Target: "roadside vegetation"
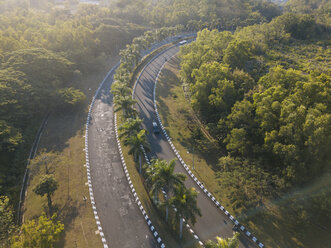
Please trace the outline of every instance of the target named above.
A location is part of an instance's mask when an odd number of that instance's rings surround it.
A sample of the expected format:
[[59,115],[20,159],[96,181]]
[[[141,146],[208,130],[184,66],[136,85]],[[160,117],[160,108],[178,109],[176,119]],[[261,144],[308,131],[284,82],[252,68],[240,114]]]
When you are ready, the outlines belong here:
[[[200,211],[197,207],[196,199],[197,194],[194,188],[190,189],[186,189],[183,183],[187,176],[180,174],[174,174],[174,160],[168,164],[166,161],[155,160],[150,163],[144,160],[144,154],[150,152],[150,147],[146,135],[146,130],[142,129],[142,120],[138,117],[138,113],[134,106],[136,102],[132,97],[132,87],[135,79],[134,75],[138,75],[135,71],[142,68],[137,66],[139,65],[141,51],[148,48],[152,44],[177,33],[181,32],[182,26],[178,26],[173,28],[163,29],[164,36],[157,36],[148,31],[142,36],[134,39],[132,45],[127,45],[126,49],[121,51],[121,64],[117,70],[114,77],[115,79],[111,91],[114,96],[115,107],[113,111],[122,113],[118,116],[119,124],[120,137],[125,148],[124,150],[130,173],[134,178],[133,183],[142,202],[151,215],[151,219],[157,223],[156,227],[165,238],[165,242],[174,242],[175,239],[169,237],[176,229],[179,234],[178,239],[172,246],[196,247],[198,245],[189,232],[185,231],[185,239],[183,239],[183,218],[194,224],[196,215],[200,215]],[[161,220],[165,214],[165,223]],[[154,33],[159,33],[157,29]],[[166,194],[161,194],[163,190]],[[178,210],[174,211],[174,207]],[[150,56],[145,59],[150,59]],[[128,157],[130,154],[132,158]]]
[[[0,103],[0,138],[0,196],[6,196],[6,207],[0,209],[3,215],[13,217],[4,219],[4,226],[11,227],[1,231],[0,246],[10,246],[10,238],[19,228],[20,220],[15,219],[21,184],[30,148],[41,121],[46,115],[50,113],[39,147],[54,155],[53,167],[47,173],[42,165],[37,170],[33,160],[30,167],[31,171],[25,204],[22,208],[24,224],[38,219],[45,211],[50,219],[50,210],[57,214],[57,220],[65,224],[64,230],[57,242],[59,247],[71,247],[77,245],[81,247],[96,247],[101,245],[100,237],[94,233],[97,229],[89,202],[83,201],[83,197],[88,195],[86,173],[83,146],[83,129],[86,117],[86,109],[95,90],[111,66],[115,64],[109,57],[115,58],[121,47],[143,31],[142,27],[119,19],[111,21],[108,9],[87,5],[78,6],[74,15],[66,9],[59,10],[51,3],[47,11],[31,6],[25,6],[24,1],[0,3]],[[32,190],[44,174],[52,175],[58,183],[58,188],[51,198],[51,208],[44,208],[46,197],[37,196]],[[110,25],[104,24],[107,17]]]
[[[138,128],[130,134],[130,126],[139,123],[131,96],[132,78],[136,77],[135,70],[141,58],[140,52],[154,43],[179,33],[203,30],[193,44],[181,50],[181,76],[185,90],[194,111],[194,119],[204,128],[194,130],[197,140],[203,135],[209,135],[213,149],[221,154],[212,169],[220,179],[212,182],[221,186],[233,210],[245,219],[249,219],[251,209],[264,209],[268,202],[277,201],[286,202],[294,211],[300,225],[306,226],[310,223],[325,228],[330,222],[330,193],[327,189],[330,181],[330,157],[327,149],[330,145],[330,64],[329,60],[330,4],[325,0],[312,1],[290,0],[281,7],[265,0],[222,1],[174,0],[126,0],[102,1],[99,5],[81,4],[77,1],[23,0],[0,1],[0,225],[0,246],[9,247],[15,241],[17,247],[26,239],[22,236],[12,239],[13,235],[45,223],[57,225],[53,230],[57,234],[48,246],[69,247],[96,247],[100,245],[100,237],[94,233],[95,223],[89,203],[83,200],[87,193],[84,163],[83,130],[87,107],[97,85],[120,53],[122,63],[116,74],[113,89],[117,110],[122,112],[122,138],[136,164],[143,187],[149,192],[147,169],[144,165],[142,145],[147,152],[146,131]],[[20,190],[30,148],[41,122],[46,115],[50,115],[39,147],[43,149],[29,167],[31,171],[24,208],[23,226],[17,212]],[[182,190],[169,188],[170,198],[159,195],[160,205],[152,200],[151,204],[157,209],[165,208],[176,195],[191,194],[193,200],[195,196],[177,185]],[[169,219],[182,219],[169,211]],[[42,162],[44,154],[55,159]],[[307,198],[305,193],[319,188]],[[234,32],[219,32],[219,30],[229,30]]]
[[[181,49],[181,67],[177,63],[166,66],[157,87],[159,111],[165,126],[185,161],[192,166],[192,149],[194,145],[194,172],[219,199],[268,246],[277,247],[310,246],[328,247],[328,239],[330,199],[330,156],[325,148],[330,146],[330,78],[328,36],[330,29],[329,24],[321,22],[323,16],[316,17],[307,15],[288,13],[274,19],[268,24],[256,25],[239,29],[234,33],[203,30],[198,35],[197,41]],[[276,233],[284,238],[275,240],[271,237]],[[299,34],[295,33],[297,29],[304,30]],[[181,83],[178,78],[180,73]]]

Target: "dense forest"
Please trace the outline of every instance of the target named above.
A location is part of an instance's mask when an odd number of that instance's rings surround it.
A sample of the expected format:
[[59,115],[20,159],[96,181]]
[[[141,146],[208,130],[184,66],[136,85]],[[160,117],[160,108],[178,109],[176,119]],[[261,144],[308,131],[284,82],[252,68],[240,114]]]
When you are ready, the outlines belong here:
[[[154,1],[130,0],[100,1],[100,5],[80,4],[74,1],[26,0],[0,1],[0,206],[1,212],[0,245],[13,230],[13,205],[16,207],[29,149],[42,119],[49,113],[58,113],[76,111],[89,101],[83,92],[88,86],[79,84],[82,78],[106,64],[110,57],[117,56],[127,43],[135,42],[120,54],[139,52],[135,49],[141,40],[134,38],[145,32],[146,39],[155,33],[146,30],[158,30],[155,37],[150,37],[150,41],[158,41],[179,31],[199,31],[197,40],[181,50],[181,74],[183,83],[190,86],[191,105],[212,134],[216,137],[223,152],[218,165],[221,185],[229,189],[234,208],[239,210],[243,207],[262,206],[264,198],[276,198],[296,187],[300,187],[324,175],[330,177],[330,156],[327,149],[331,146],[330,129],[331,125],[330,102],[330,19],[331,3],[326,0],[290,0],[281,6],[265,0],[164,0]],[[331,219],[331,193],[322,185],[320,193],[312,198],[310,209],[301,209],[301,211],[322,211]],[[137,53],[134,61],[129,57],[132,68],[141,57]]]
[[[285,13],[268,23],[239,28],[233,33],[227,31],[205,30],[199,32],[196,41],[181,49],[181,77],[184,85],[188,85],[191,105],[213,136],[217,138],[219,145],[223,151],[217,166],[219,173],[219,183],[225,190],[233,208],[242,214],[241,210],[264,206],[266,199],[279,199],[295,188],[305,187],[319,181],[317,194],[302,196],[301,203],[293,202],[293,207],[297,210],[296,214],[301,217],[300,221],[305,222],[320,216],[331,219],[331,193],[328,187],[331,169],[329,148],[331,144],[331,114],[330,109],[331,99],[330,50],[329,46],[330,36],[330,6],[327,11],[321,8],[308,14],[303,14],[304,10],[298,9],[297,2],[288,2],[287,8],[296,10],[300,13]],[[317,217],[312,213],[319,213]]]
[[80,84],[81,79],[100,66],[105,66],[110,56],[116,56],[123,45],[130,42],[132,38],[142,33],[146,29],[138,25],[130,23],[126,20],[110,17],[109,9],[97,6],[83,5],[77,5],[74,15],[67,9],[50,8],[47,12],[40,9],[25,5],[26,1],[7,1],[0,3],[0,119],[0,195],[5,197],[0,202],[1,208],[10,210],[10,216],[5,220],[5,214],[1,211],[1,219],[4,221],[1,226],[1,240],[6,238],[13,229],[7,227],[9,220],[13,221],[13,206],[17,205],[22,179],[27,161],[28,153],[41,122],[47,113],[64,113],[78,110],[87,99],[82,90],[89,86]]
[[124,43],[128,42],[143,31],[142,27],[119,20],[111,19],[107,10],[91,6],[87,6],[78,9],[74,17],[65,11],[53,10],[50,14],[33,9],[16,8],[11,11],[4,11],[0,17],[0,39],[1,63],[0,68],[1,122],[1,167],[0,192],[12,196],[17,193],[17,182],[15,178],[20,177],[22,162],[25,159],[18,154],[24,146],[31,143],[29,129],[31,125],[39,127],[37,123],[47,112],[61,110],[69,111],[80,103],[85,100],[85,96],[80,90],[83,86],[79,84],[80,78],[92,71],[105,62],[109,56],[115,56]]

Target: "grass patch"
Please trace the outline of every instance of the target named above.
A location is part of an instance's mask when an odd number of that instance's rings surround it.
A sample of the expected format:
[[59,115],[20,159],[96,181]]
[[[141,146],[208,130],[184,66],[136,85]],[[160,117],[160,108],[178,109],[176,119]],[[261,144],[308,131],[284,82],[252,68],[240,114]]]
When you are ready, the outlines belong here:
[[156,90],[156,97],[158,109],[162,122],[177,149],[186,163],[192,167],[192,149],[194,145],[194,160],[195,170],[192,171],[206,187],[227,209],[231,213],[236,214],[238,219],[244,224],[268,247],[282,248],[303,247],[329,247],[331,240],[330,223],[323,223],[323,220],[317,220],[306,222],[298,221],[298,216],[290,206],[289,202],[297,202],[295,191],[292,197],[288,196],[284,199],[272,202],[271,201],[265,202],[265,208],[261,209],[241,209],[240,211],[245,211],[247,218],[243,219],[237,209],[236,213],[231,207],[229,200],[224,196],[226,192],[219,185],[215,166],[218,159],[222,154],[220,149],[204,135],[198,130],[201,124],[196,121],[189,103],[186,99],[179,78],[179,59],[175,57],[167,63],[162,72],[159,79]]
[[[87,181],[85,162],[84,140],[86,119],[88,106],[97,88],[109,69],[109,65],[112,66],[117,62],[119,58],[112,58],[112,60],[107,62],[104,67],[97,72],[86,77],[80,82],[81,88],[87,96],[84,106],[70,113],[52,113],[49,119],[40,141],[39,149],[55,152],[59,161],[54,171],[54,175],[59,184],[59,188],[56,191],[53,197],[53,204],[59,219],[63,222],[65,226],[64,233],[57,247],[63,247],[67,248],[76,247],[102,247],[101,237],[95,233],[97,228],[89,199],[88,185],[84,185]],[[31,191],[36,184],[41,175],[45,173],[42,167],[40,171],[35,171],[31,175],[27,191],[27,195],[24,206],[24,222],[39,217],[44,210],[46,213],[47,203],[46,196],[40,197]],[[83,196],[87,196],[88,200],[83,200]]]

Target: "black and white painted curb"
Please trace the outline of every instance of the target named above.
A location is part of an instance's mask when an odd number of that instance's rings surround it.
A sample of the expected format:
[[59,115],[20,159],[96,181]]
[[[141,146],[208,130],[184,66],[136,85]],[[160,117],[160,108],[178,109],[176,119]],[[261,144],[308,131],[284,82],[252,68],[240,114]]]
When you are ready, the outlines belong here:
[[105,237],[97,211],[94,197],[93,192],[91,179],[90,168],[89,158],[88,147],[88,132],[89,124],[91,120],[91,115],[93,107],[97,97],[99,94],[101,89],[108,78],[114,71],[119,65],[119,61],[107,74],[103,81],[102,82],[99,86],[92,100],[89,108],[88,115],[86,123],[85,136],[85,148],[86,164],[85,164],[87,172],[87,176],[88,182],[87,182],[89,189],[90,199],[92,207],[98,230],[99,234],[100,234],[102,243],[104,248],[108,248],[107,242]]
[[127,179],[133,195],[138,206],[140,210],[143,215],[145,220],[157,242],[160,246],[161,248],[165,248],[166,247],[157,231],[156,230],[143,207],[141,202],[135,190],[128,171],[124,158],[122,151],[121,145],[119,139],[117,125],[117,116],[115,112],[114,118],[115,126],[115,132],[118,148],[120,155],[122,165]]
[[[183,217],[183,223],[184,223],[186,227],[193,236],[197,242],[198,242],[200,246],[204,247],[204,244],[203,243],[198,236],[186,221]],[[143,147],[142,148],[142,149],[144,153],[145,160],[149,166],[151,165],[150,161]],[[165,197],[167,196],[166,192],[162,189],[162,192]],[[177,212],[177,209],[173,206],[174,211]]]
[[227,211],[216,199],[205,187],[197,178],[192,172],[181,157],[179,153],[175,147],[162,124],[158,111],[156,102],[155,97],[155,91],[158,80],[161,72],[166,62],[165,62],[160,69],[156,78],[155,81],[153,93],[153,99],[155,112],[160,126],[162,131],[171,147],[181,164],[185,169],[191,177],[201,189],[214,203],[217,207],[218,208],[224,212],[235,225],[239,227],[242,232],[250,239],[261,248],[264,248],[264,245],[254,236],[242,225],[240,224],[238,220]]
[[[86,164],[83,166],[86,166],[88,183],[87,181],[89,189],[90,199],[94,215],[98,229],[104,248],[108,248],[107,242],[105,238],[99,217],[97,211],[94,197],[93,192],[91,177],[90,170],[89,156],[88,149],[88,132],[89,124],[91,120],[91,115],[93,107],[97,97],[99,94],[101,89],[106,81],[109,77],[115,70],[120,64],[120,62],[118,62],[107,74],[99,86],[92,100],[89,108],[88,115],[86,123],[85,136],[85,148]],[[158,234],[155,230],[155,227],[151,223],[146,213],[142,208],[141,202],[139,200],[137,203],[144,216],[144,217],[152,232],[157,241],[161,246],[161,248],[165,247],[161,239]],[[129,180],[131,190],[134,190],[132,184],[131,180]],[[117,140],[118,142],[117,126],[115,126],[116,135]],[[115,115],[115,125],[116,125],[116,113]],[[121,150],[120,150],[122,159],[123,158]],[[159,43],[156,48],[160,46]],[[135,191],[132,193],[136,194]]]

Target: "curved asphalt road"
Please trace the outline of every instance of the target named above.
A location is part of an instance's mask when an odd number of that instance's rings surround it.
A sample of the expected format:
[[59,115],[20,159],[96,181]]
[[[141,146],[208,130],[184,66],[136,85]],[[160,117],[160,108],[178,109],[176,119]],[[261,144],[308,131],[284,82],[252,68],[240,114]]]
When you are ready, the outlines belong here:
[[95,102],[91,115],[91,122],[89,126],[89,136],[88,140],[90,167],[94,196],[98,213],[106,240],[109,247],[114,248],[143,248],[158,247],[156,242],[148,227],[148,226],[135,201],[125,175],[121,163],[114,131],[114,122],[113,103],[111,94],[109,93],[110,87],[113,81],[113,74],[109,74]]
[[[152,121],[157,121],[154,109],[153,98],[153,89],[156,77],[161,67],[168,59],[179,51],[179,47],[177,46],[168,50],[164,53],[153,60],[145,69],[142,73],[140,79],[136,85],[136,89],[134,93],[134,97],[137,101],[137,108],[143,121],[144,128],[149,131],[148,139],[151,145],[152,153],[155,156],[168,161],[176,157],[168,142],[161,132],[160,134],[156,135],[153,134]],[[174,171],[183,173],[187,175],[187,179],[185,182],[186,187],[194,187],[198,192],[198,207],[200,208],[202,216],[197,218],[197,222],[193,228],[196,233],[200,238],[204,242],[217,236],[226,237],[232,237],[233,235],[232,228],[233,224],[223,212],[216,208],[214,204],[196,184],[179,162],[178,160]],[[257,247],[242,235],[240,237],[240,248]]]

